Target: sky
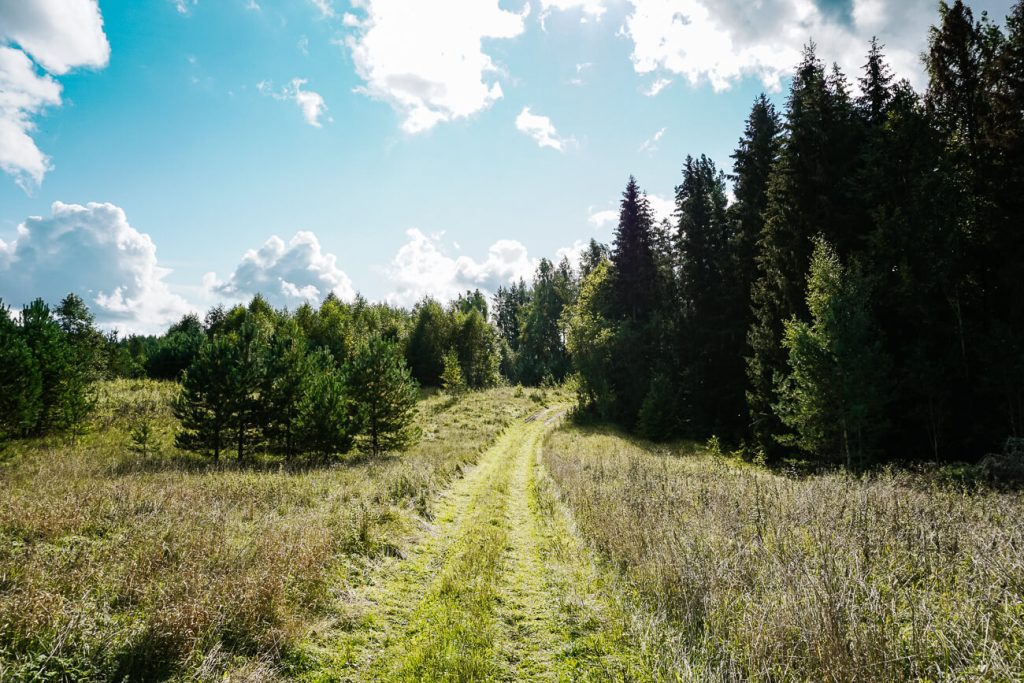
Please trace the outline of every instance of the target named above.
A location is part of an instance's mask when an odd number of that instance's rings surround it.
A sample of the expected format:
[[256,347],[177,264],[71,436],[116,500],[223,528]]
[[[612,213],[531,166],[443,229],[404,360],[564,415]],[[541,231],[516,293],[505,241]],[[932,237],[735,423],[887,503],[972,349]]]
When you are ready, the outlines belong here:
[[[427,294],[445,300],[471,287],[487,290],[532,273],[540,257],[572,256],[592,237],[610,243],[626,178],[634,173],[659,215],[667,216],[685,155],[707,154],[726,172],[751,104],[764,91],[782,108],[789,76],[809,39],[855,81],[872,36],[879,37],[896,72],[922,90],[926,82],[920,60],[938,5],[929,0],[256,0],[0,0],[0,298],[15,309],[39,295],[54,303],[72,290],[84,297],[101,324],[128,332],[158,332],[186,313],[246,300],[259,290],[277,307],[316,303],[330,292],[409,306]],[[975,0],[971,6],[1001,22],[1012,0]]]

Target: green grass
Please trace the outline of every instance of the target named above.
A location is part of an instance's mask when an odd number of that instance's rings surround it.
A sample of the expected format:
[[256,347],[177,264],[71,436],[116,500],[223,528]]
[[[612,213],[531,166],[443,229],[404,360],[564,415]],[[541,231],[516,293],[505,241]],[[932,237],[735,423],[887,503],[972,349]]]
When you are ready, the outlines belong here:
[[637,671],[618,607],[611,599],[589,552],[576,539],[549,482],[536,461],[543,435],[550,429],[560,411],[549,408],[538,418],[511,426],[464,479],[456,483],[440,504],[435,522],[406,560],[394,560],[360,599],[350,598],[339,604],[336,624],[309,643],[301,677],[312,681],[594,681],[623,680]]
[[[8,449],[0,469],[0,653],[0,680],[165,679],[272,679],[340,598],[367,581],[381,563],[405,551],[423,520],[434,514],[434,497],[479,457],[507,425],[536,409],[536,403],[513,388],[466,395],[456,402],[439,395],[421,401],[418,420],[424,438],[408,452],[377,460],[352,458],[331,466],[285,468],[269,458],[242,469],[229,460],[217,468],[202,458],[173,449],[174,420],[168,405],[177,387],[169,383],[120,381],[103,384],[91,431],[74,445],[57,440],[19,442]],[[149,419],[158,431],[158,452],[145,458],[128,450],[130,427],[140,419]]]
[[618,576],[635,647],[653,676],[661,680],[804,680],[809,681],[1024,680],[1024,497],[1020,492],[969,491],[920,474],[884,473],[861,476],[836,473],[793,478],[709,454],[696,447],[655,448],[608,431],[564,427],[545,442],[544,462],[583,535]]

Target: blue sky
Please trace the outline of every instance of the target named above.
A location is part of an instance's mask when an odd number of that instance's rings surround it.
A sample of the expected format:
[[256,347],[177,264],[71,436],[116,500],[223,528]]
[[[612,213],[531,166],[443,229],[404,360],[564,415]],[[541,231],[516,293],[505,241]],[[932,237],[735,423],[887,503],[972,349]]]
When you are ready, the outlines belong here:
[[[144,0],[0,0],[0,204],[0,298],[17,307],[37,293],[53,300],[72,288],[84,295],[104,323],[130,330],[156,330],[184,311],[249,297],[258,288],[281,306],[322,298],[329,291],[409,304],[426,293],[444,298],[471,285],[489,289],[530,271],[539,257],[566,253],[591,236],[609,241],[617,199],[629,172],[665,208],[685,155],[707,153],[725,170],[753,98],[766,89],[781,105],[788,74],[805,40],[814,37],[824,58],[838,61],[853,78],[872,34],[882,37],[899,74],[923,87],[918,55],[936,11],[931,0],[763,0],[759,3],[692,0]],[[1002,19],[1010,0],[971,3]]]

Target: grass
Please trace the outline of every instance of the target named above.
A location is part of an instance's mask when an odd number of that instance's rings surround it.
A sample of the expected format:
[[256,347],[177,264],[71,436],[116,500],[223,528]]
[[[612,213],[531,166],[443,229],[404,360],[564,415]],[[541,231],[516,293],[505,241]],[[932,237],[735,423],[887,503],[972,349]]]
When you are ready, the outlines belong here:
[[[509,423],[536,409],[536,403],[516,389],[497,389],[452,400],[439,395],[421,401],[418,419],[424,438],[408,452],[376,460],[355,458],[331,466],[286,468],[268,459],[242,469],[229,461],[217,467],[200,457],[178,451],[172,446],[175,423],[168,405],[177,387],[159,382],[120,381],[103,384],[91,430],[74,445],[55,440],[19,442],[7,450],[0,466],[0,645],[0,680],[274,679],[321,614],[369,576],[389,556],[402,554],[422,520],[434,514],[434,497],[478,457]],[[141,419],[151,422],[156,433],[156,452],[145,457],[129,450],[130,431]]]
[[349,599],[340,604],[334,626],[309,645],[306,665],[299,678],[309,681],[581,681],[638,680],[622,620],[603,589],[602,576],[572,532],[550,482],[537,463],[541,440],[558,418],[558,408],[539,411],[540,416],[511,426],[465,478],[456,483],[439,504],[437,519],[406,559],[395,559],[364,592],[364,600]]
[[565,427],[549,437],[543,460],[583,535],[618,576],[628,600],[635,648],[658,680],[806,680],[811,681],[1024,680],[1024,497],[1021,493],[963,489],[919,475],[887,472],[861,476],[834,473],[803,477],[787,476],[709,454],[691,446],[654,448],[611,432]]

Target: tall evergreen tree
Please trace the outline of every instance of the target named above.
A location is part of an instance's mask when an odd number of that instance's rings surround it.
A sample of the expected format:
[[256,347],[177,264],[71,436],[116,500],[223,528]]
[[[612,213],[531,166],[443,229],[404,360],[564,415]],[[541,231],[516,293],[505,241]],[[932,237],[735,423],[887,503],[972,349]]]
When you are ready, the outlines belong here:
[[775,407],[782,421],[795,431],[795,435],[782,438],[785,443],[791,443],[819,456],[840,457],[848,467],[863,464],[865,457],[874,450],[883,425],[889,367],[878,332],[871,317],[867,281],[855,270],[844,268],[832,247],[823,240],[818,240],[811,260],[807,296],[811,322],[801,322],[794,317],[786,322],[783,344],[788,356],[789,373],[779,377],[779,400]]
[[[414,442],[419,436],[413,424],[417,394],[416,385],[395,343],[381,338],[372,338],[360,346],[352,361],[349,378],[349,384],[355,407],[359,438],[369,452],[375,456],[387,451],[403,448]],[[472,313],[479,316],[479,310]]]
[[856,250],[864,238],[862,208],[856,198],[854,183],[858,135],[852,105],[843,79],[837,70],[828,75],[812,44],[807,47],[792,84],[787,107],[786,136],[769,185],[764,228],[758,245],[757,278],[752,288],[754,321],[747,336],[750,349],[747,365],[749,383],[748,400],[753,435],[761,448],[770,452],[783,428],[771,408],[776,402],[775,374],[785,371],[785,358],[782,348],[782,322],[795,315],[803,321],[807,316],[804,294],[813,237],[823,233],[841,255]]
[[664,305],[654,247],[655,239],[653,214],[648,200],[634,177],[630,176],[620,204],[620,216],[611,256],[610,288],[613,304],[612,311],[616,324],[614,363],[611,380],[616,419],[627,426],[634,426],[642,404],[648,392],[656,353],[662,341],[656,322],[660,305]]
[[733,359],[726,354],[742,350],[729,345],[730,286],[733,276],[731,229],[726,212],[725,177],[706,156],[695,159],[687,156],[683,169],[683,180],[676,189],[677,239],[679,259],[679,290],[682,313],[679,344],[683,366],[683,383],[687,394],[684,410],[691,435],[700,437],[737,429],[743,407],[742,396],[730,396],[729,391],[735,388],[723,384]]

